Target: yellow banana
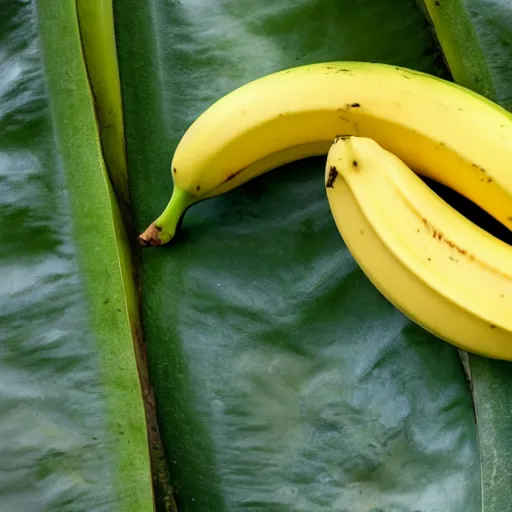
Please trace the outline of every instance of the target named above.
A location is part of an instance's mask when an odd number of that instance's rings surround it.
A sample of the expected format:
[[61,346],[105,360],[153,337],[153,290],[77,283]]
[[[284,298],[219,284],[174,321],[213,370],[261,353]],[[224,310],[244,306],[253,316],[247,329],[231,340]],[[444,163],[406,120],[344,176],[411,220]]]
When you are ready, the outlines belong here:
[[192,123],[175,150],[171,167],[174,187],[170,202],[164,210],[140,237],[141,244],[158,245],[166,243],[172,238],[187,208],[197,201],[223,193],[275,167],[307,156],[326,155],[336,135],[344,134],[370,137],[397,156],[416,172],[445,184],[473,201],[508,227],[512,229],[512,116],[502,108],[465,88],[426,74],[390,65],[352,62],[330,62],[297,67],[271,74],[240,87],[216,102]]
[[327,197],[336,225],[348,248],[367,276],[387,299],[414,321],[433,334],[465,350],[489,357],[512,360],[512,248],[472,223],[435,194],[405,163],[371,139],[356,137],[342,137],[337,139],[328,152],[325,177]]

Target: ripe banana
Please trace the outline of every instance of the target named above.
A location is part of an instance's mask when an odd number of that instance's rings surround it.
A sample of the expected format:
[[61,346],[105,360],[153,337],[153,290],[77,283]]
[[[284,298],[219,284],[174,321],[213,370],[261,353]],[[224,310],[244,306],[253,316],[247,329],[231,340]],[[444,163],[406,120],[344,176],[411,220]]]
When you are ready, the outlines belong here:
[[423,73],[384,64],[352,62],[333,62],[302,66],[277,72],[251,82],[231,92],[210,107],[192,123],[176,148],[171,165],[174,187],[171,199],[165,209],[139,238],[143,245],[160,245],[168,242],[173,236],[187,209],[195,202],[224,193],[261,174],[280,165],[309,156],[326,155],[336,135],[343,134],[370,137],[397,156],[416,172],[449,186],[476,203],[506,226],[512,229],[512,116],[499,106],[460,86]]
[[404,162],[371,139],[356,137],[339,137],[329,150],[326,164],[325,181],[328,200],[338,230],[355,259],[368,277],[386,298],[411,319],[436,336],[465,350],[489,357],[512,360],[512,247],[499,240],[469,221],[434,193]]

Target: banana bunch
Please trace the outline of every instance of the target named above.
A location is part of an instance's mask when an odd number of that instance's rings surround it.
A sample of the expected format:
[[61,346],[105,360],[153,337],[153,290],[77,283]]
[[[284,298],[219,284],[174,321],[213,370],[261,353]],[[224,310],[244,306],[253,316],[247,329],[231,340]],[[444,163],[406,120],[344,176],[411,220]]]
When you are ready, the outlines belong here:
[[326,168],[326,188],[328,200],[337,227],[351,253],[370,280],[387,299],[410,318],[433,334],[467,351],[497,358],[512,360],[512,248],[472,223],[445,202],[426,185],[404,162],[371,139],[356,137],[339,137],[328,152]]
[[399,67],[382,64],[351,62],[330,62],[292,68],[268,75],[238,88],[212,105],[190,126],[177,147],[172,162],[173,193],[165,210],[138,238],[143,245],[161,245],[171,241],[187,209],[195,203],[226,192],[273,168],[308,156],[327,155],[325,183],[327,196],[338,230],[361,268],[373,283],[398,309],[429,331],[460,348],[489,357],[512,360],[512,248],[470,222],[441,199],[415,173],[428,177],[448,186],[474,202],[511,230],[512,226],[512,117],[506,110],[468,89],[426,74]]

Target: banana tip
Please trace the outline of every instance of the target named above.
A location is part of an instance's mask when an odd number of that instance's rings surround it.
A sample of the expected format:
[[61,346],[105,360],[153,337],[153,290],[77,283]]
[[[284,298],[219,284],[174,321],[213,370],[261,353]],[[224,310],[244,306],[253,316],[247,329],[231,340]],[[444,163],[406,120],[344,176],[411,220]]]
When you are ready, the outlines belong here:
[[139,245],[144,246],[159,246],[165,243],[162,239],[161,235],[162,233],[162,228],[156,225],[153,221],[144,232],[139,235],[138,239]]

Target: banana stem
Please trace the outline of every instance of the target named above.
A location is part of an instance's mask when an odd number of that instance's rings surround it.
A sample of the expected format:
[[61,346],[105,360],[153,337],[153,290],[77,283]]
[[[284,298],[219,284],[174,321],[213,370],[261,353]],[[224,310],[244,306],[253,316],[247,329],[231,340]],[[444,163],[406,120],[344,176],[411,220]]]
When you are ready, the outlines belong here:
[[175,186],[173,190],[171,198],[165,209],[159,217],[154,222],[153,221],[143,233],[139,235],[139,243],[144,246],[158,246],[168,243],[175,235],[180,225],[187,210],[197,199],[189,193]]

